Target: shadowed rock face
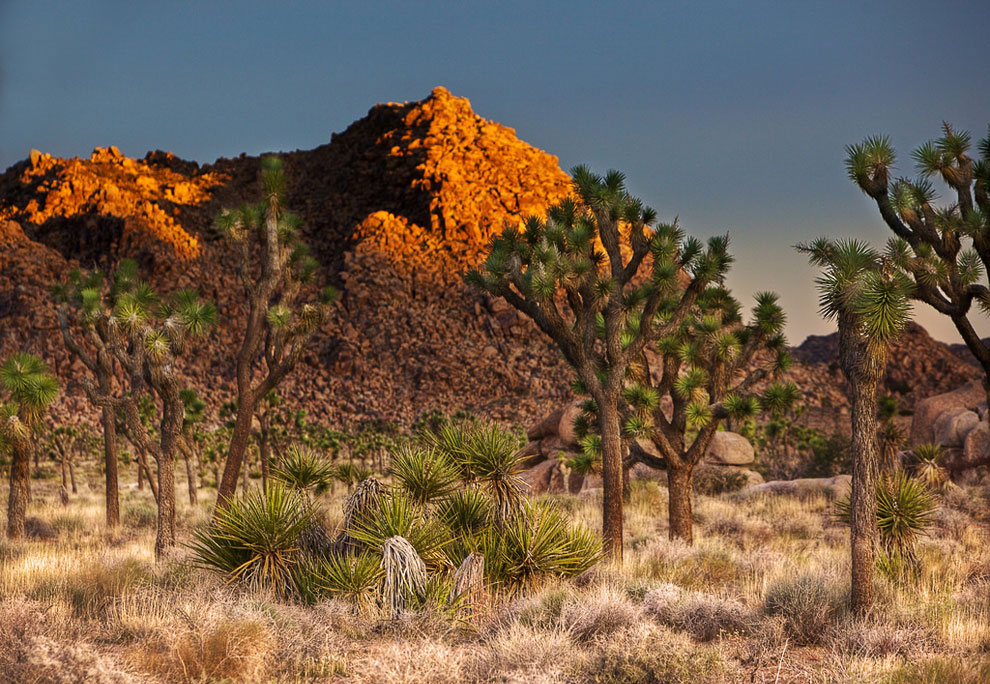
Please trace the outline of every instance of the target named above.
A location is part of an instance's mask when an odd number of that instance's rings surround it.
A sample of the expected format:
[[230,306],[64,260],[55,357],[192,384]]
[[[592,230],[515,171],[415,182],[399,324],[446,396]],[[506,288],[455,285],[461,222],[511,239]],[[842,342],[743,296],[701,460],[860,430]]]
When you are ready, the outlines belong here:
[[[569,192],[569,180],[555,157],[518,139],[513,130],[474,114],[468,101],[438,87],[422,102],[378,105],[322,147],[283,154],[289,182],[287,205],[305,220],[305,237],[322,266],[321,277],[343,290],[338,319],[329,323],[283,388],[288,401],[306,407],[313,419],[345,424],[366,420],[409,422],[424,411],[463,408],[494,418],[532,422],[568,400],[570,372],[539,331],[504,302],[469,290],[462,281],[464,271],[480,262],[485,244],[505,225],[542,212]],[[158,150],[139,160],[126,158],[113,147],[95,150],[89,159],[59,159],[37,152],[0,175],[0,356],[21,348],[48,359],[64,381],[80,373],[62,347],[55,328],[49,285],[75,267],[110,269],[124,257],[136,258],[159,291],[193,286],[218,304],[221,324],[198,349],[186,380],[215,406],[232,395],[231,353],[244,312],[234,273],[233,253],[210,230],[218,210],[259,199],[258,158],[245,156],[201,166]],[[791,375],[825,423],[840,421],[845,398],[841,375],[823,356],[796,363]],[[912,381],[928,383],[919,397],[958,386],[955,366],[908,364]],[[70,388],[58,406],[62,419],[87,419],[93,412],[79,392]],[[915,358],[917,345],[905,345],[905,352]]]
[[[568,374],[558,356],[527,321],[463,285],[462,273],[479,262],[485,243],[507,223],[538,213],[567,194],[570,185],[556,158],[517,139],[513,130],[475,115],[467,101],[439,88],[421,102],[378,105],[325,146],[283,155],[289,182],[288,207],[306,220],[305,237],[322,266],[322,276],[342,289],[341,320],[331,322],[285,387],[287,396],[307,407],[314,418],[344,423],[375,418],[408,423],[424,410],[463,407],[496,417],[526,419],[567,395]],[[210,224],[220,208],[258,200],[258,158],[244,156],[201,166],[158,151],[136,161],[111,148],[97,149],[89,159],[58,159],[36,152],[0,176],[0,223],[4,248],[0,254],[0,355],[17,348],[32,350],[51,360],[64,380],[77,372],[54,333],[53,304],[47,294],[49,285],[74,267],[111,269],[123,257],[137,258],[153,285],[163,291],[192,285],[219,304],[221,325],[201,347],[187,380],[217,403],[232,389],[229,355],[243,311],[234,277],[232,253],[211,235]],[[59,406],[64,416],[86,417],[91,411],[81,396],[70,391]]]

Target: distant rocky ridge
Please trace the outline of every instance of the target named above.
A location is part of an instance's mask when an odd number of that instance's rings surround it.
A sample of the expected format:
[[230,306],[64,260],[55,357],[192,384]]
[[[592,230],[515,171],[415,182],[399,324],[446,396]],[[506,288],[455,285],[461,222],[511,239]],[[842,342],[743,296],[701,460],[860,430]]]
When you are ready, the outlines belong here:
[[[322,276],[344,292],[336,320],[330,322],[284,388],[288,401],[306,408],[314,419],[345,426],[362,421],[392,421],[407,425],[426,411],[465,409],[497,419],[529,423],[569,400],[570,374],[554,348],[531,323],[502,301],[473,291],[463,283],[462,274],[481,260],[485,244],[506,224],[540,212],[569,193],[569,180],[554,157],[519,140],[512,129],[476,116],[467,100],[438,87],[422,102],[379,105],[318,149],[283,154],[289,182],[288,206],[305,220],[305,236],[322,266]],[[196,353],[186,381],[202,390],[214,407],[232,395],[230,351],[244,306],[238,295],[232,253],[210,228],[219,209],[258,199],[258,158],[244,155],[202,166],[160,151],[134,161],[112,147],[97,149],[89,159],[58,159],[36,151],[0,176],[0,357],[18,348],[46,357],[65,381],[82,372],[64,350],[56,329],[49,286],[74,267],[109,269],[123,257],[137,258],[154,287],[164,291],[193,285],[219,305],[221,324]],[[892,353],[888,386],[909,409],[917,399],[953,388],[973,377],[974,369],[915,326]],[[811,419],[826,427],[839,422],[848,402],[830,338],[811,338],[795,350],[797,362],[789,375],[805,393]],[[58,406],[63,418],[82,419],[93,413],[81,394],[71,387]]]

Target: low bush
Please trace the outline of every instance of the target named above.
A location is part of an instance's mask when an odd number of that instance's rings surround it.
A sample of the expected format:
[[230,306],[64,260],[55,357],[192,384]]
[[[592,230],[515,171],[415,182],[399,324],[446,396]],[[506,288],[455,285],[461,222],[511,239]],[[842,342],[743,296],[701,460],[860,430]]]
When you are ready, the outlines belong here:
[[801,645],[814,645],[822,642],[828,635],[837,618],[845,609],[845,592],[838,589],[833,580],[825,575],[804,573],[791,577],[777,579],[769,585],[764,600],[764,611],[771,616],[778,615],[783,618],[786,631],[795,642]]

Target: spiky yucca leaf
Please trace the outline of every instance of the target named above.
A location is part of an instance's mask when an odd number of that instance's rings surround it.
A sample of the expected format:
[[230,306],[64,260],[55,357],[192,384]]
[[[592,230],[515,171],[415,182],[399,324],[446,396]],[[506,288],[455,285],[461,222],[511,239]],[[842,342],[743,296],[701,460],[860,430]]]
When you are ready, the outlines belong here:
[[473,487],[467,487],[453,492],[443,499],[437,505],[437,513],[444,524],[457,534],[464,536],[471,536],[481,532],[492,524],[493,518],[492,503],[484,493]]
[[301,572],[305,575],[312,594],[316,596],[327,595],[350,599],[365,607],[370,605],[382,580],[381,560],[378,554],[367,552],[356,553],[348,552],[308,560]]

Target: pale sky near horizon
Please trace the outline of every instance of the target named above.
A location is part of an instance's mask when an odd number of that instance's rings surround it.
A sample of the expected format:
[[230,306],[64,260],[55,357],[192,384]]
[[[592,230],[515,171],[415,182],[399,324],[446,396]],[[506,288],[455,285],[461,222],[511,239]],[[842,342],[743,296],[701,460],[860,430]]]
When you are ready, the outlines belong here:
[[[860,237],[879,245],[889,236],[874,207],[844,175],[844,146],[876,133],[889,134],[900,154],[898,172],[914,176],[909,151],[937,133],[944,119],[982,139],[990,122],[990,62],[987,51],[990,2],[583,2],[167,2],[0,0],[0,171],[26,156],[32,147],[60,156],[86,156],[96,146],[116,145],[131,157],[159,148],[202,162],[242,153],[314,148],[362,116],[377,102],[423,99],[436,84],[469,98],[477,114],[515,128],[521,138],[558,156],[565,171],[582,162],[601,172],[614,167],[626,172],[632,191],[699,238],[729,232],[736,260],[729,282],[745,303],[760,289],[781,293],[792,342],[833,329],[817,315],[814,271],[792,245],[821,235]],[[940,339],[959,341],[949,321],[918,304],[915,318]]]

